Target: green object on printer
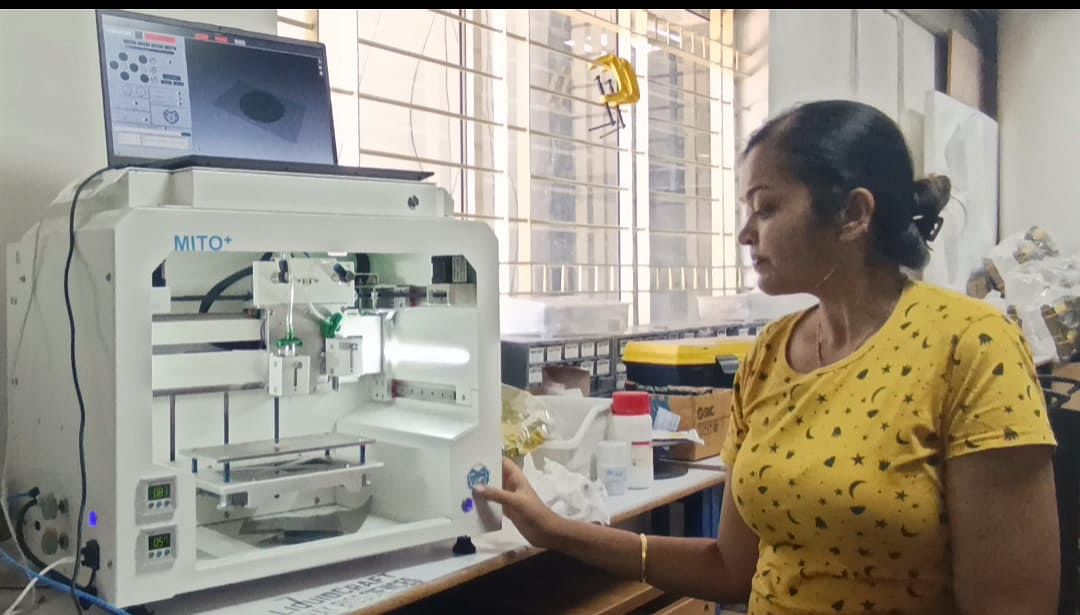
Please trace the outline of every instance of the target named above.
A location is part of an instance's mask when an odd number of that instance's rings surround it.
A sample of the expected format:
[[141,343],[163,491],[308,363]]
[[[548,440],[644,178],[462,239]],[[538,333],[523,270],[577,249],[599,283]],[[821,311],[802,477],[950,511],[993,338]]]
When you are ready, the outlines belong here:
[[295,336],[295,335],[292,331],[284,338],[277,340],[276,345],[277,349],[282,349],[291,347],[295,348],[303,346],[303,340]]
[[322,326],[322,332],[325,339],[334,339],[340,331],[343,319],[343,315],[339,312],[333,314],[330,318],[323,321]]

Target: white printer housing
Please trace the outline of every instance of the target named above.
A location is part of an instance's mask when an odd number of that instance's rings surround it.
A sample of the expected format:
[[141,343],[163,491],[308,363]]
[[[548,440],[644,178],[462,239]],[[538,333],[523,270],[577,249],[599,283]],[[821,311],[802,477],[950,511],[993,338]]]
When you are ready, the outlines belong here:
[[[80,383],[85,400],[86,511],[82,539],[99,543],[102,561],[95,580],[104,600],[125,606],[499,528],[498,515],[472,501],[471,484],[501,481],[497,247],[494,235],[484,223],[454,220],[449,194],[430,183],[349,177],[206,169],[163,170],[127,169],[106,172],[80,195],[76,211],[76,246],[70,279]],[[79,410],[71,373],[63,280],[71,191],[56,200],[47,216],[8,249],[8,409],[4,488],[6,496],[40,489],[40,499],[63,505],[31,508],[21,529],[31,550],[48,563],[74,552],[80,492],[78,449]],[[66,536],[59,548],[45,537]]]

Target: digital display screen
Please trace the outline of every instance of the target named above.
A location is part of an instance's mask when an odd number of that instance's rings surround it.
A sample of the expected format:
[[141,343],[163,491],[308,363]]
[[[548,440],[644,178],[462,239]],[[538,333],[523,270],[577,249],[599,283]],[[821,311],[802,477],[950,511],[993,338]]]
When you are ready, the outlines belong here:
[[164,159],[192,155],[334,164],[336,157],[325,47],[320,44],[126,12],[98,10],[99,47],[110,164]]
[[148,489],[148,500],[152,502],[160,500],[169,499],[171,496],[171,486],[168,482],[163,484],[150,485]]
[[171,533],[162,533],[160,534],[150,535],[148,539],[148,546],[151,551],[162,549],[166,549],[171,547]]

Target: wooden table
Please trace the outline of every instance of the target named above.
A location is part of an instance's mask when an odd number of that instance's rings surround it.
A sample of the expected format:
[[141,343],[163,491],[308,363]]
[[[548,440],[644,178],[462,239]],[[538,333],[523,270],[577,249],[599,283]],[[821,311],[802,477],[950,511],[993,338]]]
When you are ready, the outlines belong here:
[[[454,556],[451,551],[452,541],[431,544],[342,563],[185,595],[147,606],[157,615],[371,615],[397,610],[530,559],[544,551],[524,544],[517,533],[505,530],[476,540],[477,551],[474,555]],[[727,473],[717,459],[689,468],[685,475],[657,481],[648,490],[634,490],[608,499],[613,524],[619,524],[723,484]],[[34,611],[35,615],[66,614],[71,605],[69,598],[46,591],[47,600]],[[640,596],[643,604],[660,595],[658,591],[638,583],[629,583],[620,589]],[[605,591],[621,588],[604,586]],[[0,603],[6,594],[0,592]]]

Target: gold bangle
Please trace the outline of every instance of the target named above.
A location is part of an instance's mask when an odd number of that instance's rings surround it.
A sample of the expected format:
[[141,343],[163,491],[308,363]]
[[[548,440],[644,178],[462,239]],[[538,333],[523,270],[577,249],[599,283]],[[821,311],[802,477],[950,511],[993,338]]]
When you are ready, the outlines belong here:
[[640,533],[641,551],[641,577],[640,579],[642,583],[647,583],[646,577],[647,555],[648,544],[646,535],[644,533]]

